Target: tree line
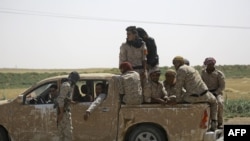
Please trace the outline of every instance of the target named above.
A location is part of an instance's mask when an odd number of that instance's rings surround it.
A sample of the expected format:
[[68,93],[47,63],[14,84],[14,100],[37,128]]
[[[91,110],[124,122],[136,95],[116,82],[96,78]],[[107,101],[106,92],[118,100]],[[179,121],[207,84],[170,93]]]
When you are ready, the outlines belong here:
[[[52,77],[50,76],[66,75],[69,73],[60,71],[56,72],[43,72],[39,71],[37,73],[35,69],[34,72],[18,73],[14,73],[4,72],[0,73],[0,89],[7,88],[25,88],[29,87],[35,83],[45,78]],[[224,72],[226,78],[243,78],[245,77],[250,78],[250,65],[218,65],[217,68],[218,69]],[[93,72],[102,73],[109,73],[120,74],[120,72],[118,68],[113,68],[109,69],[105,69],[103,70],[97,69],[91,72],[92,74]],[[167,69],[175,69],[172,67],[168,67],[164,66],[166,67],[160,67],[162,73],[161,74],[161,80],[165,79],[164,78],[164,75]],[[202,70],[202,66],[194,66],[199,72]],[[80,69],[79,73],[90,73],[89,71],[84,71],[84,69]]]

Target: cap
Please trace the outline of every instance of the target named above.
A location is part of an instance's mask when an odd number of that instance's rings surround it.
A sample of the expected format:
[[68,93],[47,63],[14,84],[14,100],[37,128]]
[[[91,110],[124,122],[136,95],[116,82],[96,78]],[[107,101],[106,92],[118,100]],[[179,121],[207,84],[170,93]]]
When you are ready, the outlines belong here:
[[176,76],[176,74],[177,74],[175,70],[172,69],[168,69],[165,74],[165,76]]
[[149,75],[152,73],[157,73],[161,74],[161,72],[159,68],[160,67],[155,67],[149,70]]

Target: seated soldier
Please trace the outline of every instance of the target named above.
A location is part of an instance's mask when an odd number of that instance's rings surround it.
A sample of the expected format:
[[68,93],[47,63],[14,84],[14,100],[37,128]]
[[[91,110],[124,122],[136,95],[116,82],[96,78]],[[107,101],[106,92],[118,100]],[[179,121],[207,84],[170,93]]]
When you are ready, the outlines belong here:
[[81,88],[82,95],[83,94],[86,96],[83,96],[81,100],[83,101],[81,102],[89,102],[93,101],[93,98],[88,91],[87,86],[88,85],[82,85]]
[[107,94],[103,93],[105,92],[105,85],[102,83],[97,83],[96,86],[96,96],[98,97],[96,97],[94,102],[92,102],[88,109],[86,111],[84,115],[84,120],[88,120],[88,119],[90,115],[96,108],[97,107],[105,100]]
[[163,85],[159,80],[160,76],[161,73],[159,68],[157,66],[149,71],[149,80],[145,85],[143,93],[144,97],[144,102],[147,103],[159,103],[164,105],[167,104],[168,97]]
[[51,104],[54,103],[58,95],[58,88],[56,84],[54,84],[50,86],[50,93],[46,96],[45,100],[47,101],[45,102]]

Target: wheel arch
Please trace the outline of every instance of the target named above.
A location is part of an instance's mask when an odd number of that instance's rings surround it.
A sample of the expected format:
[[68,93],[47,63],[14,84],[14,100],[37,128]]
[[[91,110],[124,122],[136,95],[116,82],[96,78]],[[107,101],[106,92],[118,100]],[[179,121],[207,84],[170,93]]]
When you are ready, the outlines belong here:
[[0,125],[0,129],[4,129],[2,130],[6,133],[8,140],[9,141],[11,141],[11,139],[9,135],[8,131],[4,126]]
[[129,137],[133,130],[140,126],[148,126],[156,128],[160,130],[164,135],[166,139],[166,141],[168,141],[168,137],[167,132],[162,126],[156,123],[150,122],[146,122],[142,123],[138,123],[133,125],[128,128],[125,134],[124,139],[123,141],[128,141],[128,137]]

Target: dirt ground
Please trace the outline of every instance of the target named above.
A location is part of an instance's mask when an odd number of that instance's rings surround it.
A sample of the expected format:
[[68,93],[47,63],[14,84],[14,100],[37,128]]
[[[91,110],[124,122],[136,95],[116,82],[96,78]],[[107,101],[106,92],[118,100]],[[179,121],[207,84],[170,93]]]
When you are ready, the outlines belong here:
[[229,118],[224,120],[224,124],[226,125],[229,124],[239,124],[250,125],[250,117],[235,117],[233,118]]

